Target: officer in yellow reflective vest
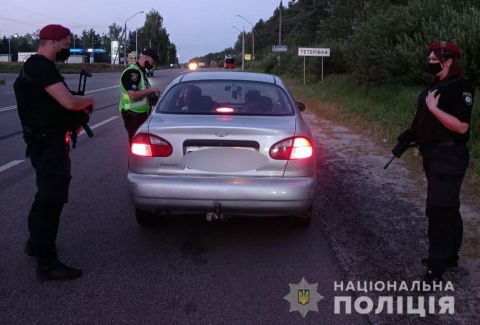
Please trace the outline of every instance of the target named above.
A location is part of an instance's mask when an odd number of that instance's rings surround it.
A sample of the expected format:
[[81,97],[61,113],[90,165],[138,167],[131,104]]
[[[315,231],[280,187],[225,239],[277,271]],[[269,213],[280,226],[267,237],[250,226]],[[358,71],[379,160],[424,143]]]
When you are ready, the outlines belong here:
[[142,51],[141,56],[137,62],[128,66],[122,73],[120,86],[121,94],[119,109],[123,118],[125,127],[128,133],[130,144],[136,131],[145,121],[148,117],[151,106],[155,104],[153,101],[149,101],[149,97],[154,97],[158,98],[160,92],[159,88],[151,87],[145,69],[153,69],[154,64],[158,57],[155,50],[148,48]]

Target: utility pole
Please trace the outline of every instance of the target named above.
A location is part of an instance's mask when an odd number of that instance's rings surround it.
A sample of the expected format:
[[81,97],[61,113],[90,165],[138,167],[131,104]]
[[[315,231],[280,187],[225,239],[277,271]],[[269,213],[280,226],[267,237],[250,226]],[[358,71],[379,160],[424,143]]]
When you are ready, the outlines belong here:
[[242,35],[242,72],[244,69],[244,64],[245,48],[245,32],[243,27],[243,31],[238,28],[239,27],[233,26],[232,27],[238,30]]
[[[278,45],[281,45],[282,39],[282,8],[283,8],[282,4],[282,0],[280,0],[279,11],[279,30],[278,41]],[[278,59],[278,66],[280,66],[280,53],[279,52],[277,57]]]
[[255,54],[254,37],[254,25],[247,19],[243,16],[238,14],[236,16],[241,18],[243,19],[252,26],[252,59],[255,60]]

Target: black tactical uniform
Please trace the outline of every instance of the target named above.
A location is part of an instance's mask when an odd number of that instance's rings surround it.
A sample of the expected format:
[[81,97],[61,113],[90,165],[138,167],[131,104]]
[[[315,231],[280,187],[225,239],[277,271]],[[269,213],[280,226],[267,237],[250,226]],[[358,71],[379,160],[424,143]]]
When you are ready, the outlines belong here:
[[464,134],[454,132],[445,127],[430,111],[425,102],[428,92],[436,89],[439,96],[438,108],[455,117],[462,122],[470,124],[471,115],[474,99],[474,89],[464,78],[453,77],[440,81],[436,79],[433,84],[422,92],[418,98],[417,112],[412,127],[416,135],[416,139],[423,159],[423,165],[428,183],[426,206],[426,213],[429,222],[428,231],[429,245],[428,268],[440,276],[447,266],[456,266],[459,258],[458,253],[463,239],[463,226],[460,211],[460,189],[469,161],[469,154],[466,144],[469,138],[469,130]]
[[27,153],[36,172],[36,178],[37,192],[28,217],[28,225],[30,236],[27,245],[27,253],[37,257],[38,267],[46,267],[58,262],[55,243],[58,231],[60,214],[64,205],[68,200],[69,185],[71,178],[69,150],[69,145],[66,140],[66,134],[69,127],[68,122],[68,111],[46,92],[44,88],[59,82],[64,82],[64,78],[60,74],[54,62],[41,55],[33,55],[25,63],[21,72],[14,85],[19,114],[24,132],[24,138],[27,144]]

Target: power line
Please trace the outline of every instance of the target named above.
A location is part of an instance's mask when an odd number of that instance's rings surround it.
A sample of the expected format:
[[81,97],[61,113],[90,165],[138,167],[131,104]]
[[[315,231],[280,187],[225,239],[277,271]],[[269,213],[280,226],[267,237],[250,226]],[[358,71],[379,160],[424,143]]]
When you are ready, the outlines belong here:
[[18,5],[19,4],[9,2],[9,6],[14,7],[18,9],[22,12],[28,11],[28,12],[32,13],[37,16],[42,16],[49,19],[53,19],[57,21],[62,21],[69,24],[77,24],[77,22],[75,22],[67,21],[61,18],[55,17],[49,15],[43,14],[45,13],[38,12],[27,7],[23,7]]
[[36,28],[38,28],[38,25],[34,24],[36,25],[27,22],[14,19],[2,16],[0,16],[0,20],[1,19],[17,23],[19,24],[32,26]]

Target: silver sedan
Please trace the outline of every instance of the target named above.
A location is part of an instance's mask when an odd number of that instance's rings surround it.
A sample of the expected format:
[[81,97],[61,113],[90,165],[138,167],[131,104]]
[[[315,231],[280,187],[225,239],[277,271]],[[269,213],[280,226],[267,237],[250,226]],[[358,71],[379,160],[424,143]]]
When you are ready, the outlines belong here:
[[179,76],[168,86],[148,120],[140,128],[132,141],[128,174],[129,193],[135,206],[138,223],[145,226],[150,225],[162,214],[206,213],[207,219],[219,219],[234,215],[257,216],[291,216],[295,223],[302,226],[309,226],[316,182],[314,143],[310,132],[302,119],[301,112],[306,107],[295,100],[279,77],[267,74],[234,72],[193,72]]

